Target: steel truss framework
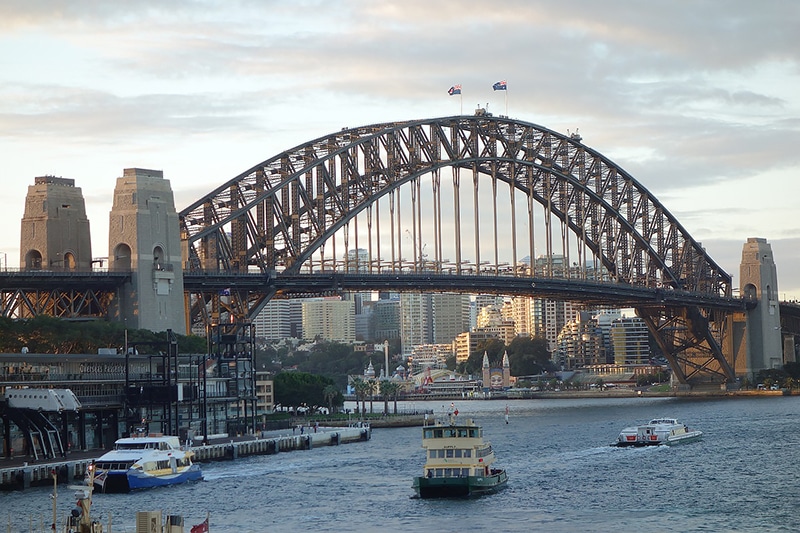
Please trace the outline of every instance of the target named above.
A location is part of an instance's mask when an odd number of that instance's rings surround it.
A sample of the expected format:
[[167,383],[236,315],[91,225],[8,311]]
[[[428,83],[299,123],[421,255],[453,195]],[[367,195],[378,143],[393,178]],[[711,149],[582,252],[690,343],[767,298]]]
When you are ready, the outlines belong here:
[[[654,196],[619,166],[584,144],[578,135],[564,135],[534,124],[485,114],[371,125],[342,131],[310,141],[272,157],[228,181],[181,212],[182,237],[189,246],[188,272],[258,272],[278,278],[318,269],[372,273],[424,272],[524,277],[559,276],[579,282],[590,279],[632,286],[705,295],[722,300],[731,298],[731,279]],[[725,318],[710,307],[685,306],[639,309],[682,382],[700,374],[728,382],[735,377],[720,349],[720,340],[725,334]],[[194,293],[190,302],[192,323],[237,322],[251,318],[277,292],[232,289],[229,294],[212,291]],[[453,183],[455,262],[449,266],[441,249],[450,242],[443,213],[442,172],[451,171]],[[492,188],[494,249],[481,255],[481,218],[477,196],[479,187]],[[466,183],[473,190],[474,257],[468,257],[462,237],[460,187]],[[510,188],[508,204],[499,210],[512,212],[509,239],[498,239],[498,184]],[[546,262],[519,268],[522,253],[535,258],[535,246],[544,244]],[[422,227],[433,223],[433,258],[422,253]],[[422,178],[431,180],[431,209],[422,214]],[[413,260],[405,261],[401,250],[403,233],[411,235]],[[400,220],[400,197],[411,197],[410,219]],[[534,238],[534,207],[540,209],[545,231]],[[391,227],[380,227],[379,207],[389,204]],[[359,253],[366,241],[367,258],[353,266],[352,251]],[[517,225],[517,208],[527,217],[527,233]],[[551,262],[559,247],[566,266],[560,269]],[[499,249],[511,260],[501,263]]]
[[63,318],[95,318],[108,319],[110,304],[114,297],[116,292],[105,289],[86,288],[82,289],[54,289],[17,289],[0,291],[1,305],[0,316],[23,318],[30,318],[40,315],[45,315]]
[[46,315],[71,319],[83,319],[87,318],[104,319],[112,319],[111,303],[119,297],[123,284],[130,279],[130,272],[116,272],[70,269],[56,270],[43,270],[0,271],[0,316],[15,318],[30,318],[39,315]]

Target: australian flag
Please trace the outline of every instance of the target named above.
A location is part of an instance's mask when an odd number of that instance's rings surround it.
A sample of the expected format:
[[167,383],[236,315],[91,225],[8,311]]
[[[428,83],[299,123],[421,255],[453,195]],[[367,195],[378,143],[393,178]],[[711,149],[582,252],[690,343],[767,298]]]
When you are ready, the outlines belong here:
[[493,90],[497,91],[498,90],[507,90],[507,87],[506,80],[502,80],[497,82],[493,84]]
[[451,96],[456,95],[460,95],[461,93],[461,86],[460,84],[452,86],[448,91],[448,94]]

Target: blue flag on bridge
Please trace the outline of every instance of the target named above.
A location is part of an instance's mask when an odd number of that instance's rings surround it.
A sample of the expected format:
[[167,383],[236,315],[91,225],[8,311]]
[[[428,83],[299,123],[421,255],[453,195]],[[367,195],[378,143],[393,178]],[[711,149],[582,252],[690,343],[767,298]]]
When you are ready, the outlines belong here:
[[497,91],[498,90],[507,90],[507,87],[506,80],[502,80],[497,82],[493,84],[493,90]]
[[461,88],[462,88],[460,84],[458,84],[453,86],[448,90],[448,94],[451,96],[456,95],[460,95],[461,93]]

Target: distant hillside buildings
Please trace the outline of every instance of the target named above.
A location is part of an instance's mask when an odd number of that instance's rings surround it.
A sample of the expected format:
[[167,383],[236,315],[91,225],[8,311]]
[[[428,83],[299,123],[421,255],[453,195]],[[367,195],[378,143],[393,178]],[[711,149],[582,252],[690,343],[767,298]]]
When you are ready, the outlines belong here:
[[[486,340],[497,339],[508,345],[518,335],[545,337],[554,362],[559,368],[569,369],[608,364],[631,365],[649,363],[650,351],[648,329],[638,317],[623,317],[619,310],[592,310],[575,303],[527,297],[506,298],[486,295],[473,296],[451,293],[353,293],[336,297],[270,301],[254,321],[256,338],[268,342],[289,338],[334,341],[345,343],[399,341],[402,356],[410,365],[410,369],[414,374],[428,367],[435,369],[444,368],[446,359],[454,356],[457,363],[465,362]],[[549,262],[540,257],[536,262],[537,271],[554,271],[563,268],[563,258],[556,257]],[[366,261],[364,255],[351,252],[348,257],[353,269],[359,269]]]

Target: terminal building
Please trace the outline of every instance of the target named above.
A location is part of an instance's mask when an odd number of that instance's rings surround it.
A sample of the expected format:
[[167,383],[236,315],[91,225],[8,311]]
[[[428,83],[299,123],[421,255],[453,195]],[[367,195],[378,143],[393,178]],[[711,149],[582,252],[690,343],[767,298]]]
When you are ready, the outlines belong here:
[[[128,354],[0,354],[0,414],[2,421],[0,436],[2,457],[26,456],[34,460],[77,450],[110,449],[117,439],[133,432],[135,427],[145,427],[148,431],[179,435],[182,441],[212,436],[241,434],[263,428],[265,414],[272,412],[274,404],[272,380],[267,373],[255,373],[255,391],[249,391],[248,359],[199,355],[140,355],[133,346]],[[35,396],[50,390],[70,390],[79,400],[79,408],[49,408],[47,404],[22,412],[7,399],[13,395]]]

